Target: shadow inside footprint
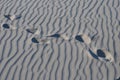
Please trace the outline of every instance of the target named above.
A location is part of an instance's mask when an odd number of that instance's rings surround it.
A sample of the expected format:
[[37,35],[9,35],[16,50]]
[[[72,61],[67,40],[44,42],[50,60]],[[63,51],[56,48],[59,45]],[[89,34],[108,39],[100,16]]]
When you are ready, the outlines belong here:
[[37,30],[37,28],[33,29],[26,29],[27,32],[34,34]]
[[12,15],[4,15],[4,17],[10,20],[10,16]]
[[97,54],[100,58],[101,57],[105,58],[106,56],[104,52],[100,49],[97,50]]
[[83,40],[81,35],[77,35],[76,37],[75,35],[75,39],[81,42],[84,42],[84,40]]
[[116,79],[116,80],[120,80],[120,77]]
[[52,37],[59,38],[60,36],[60,34],[54,34],[47,37]]
[[11,27],[7,24],[3,24],[2,27],[6,29],[9,29]]
[[30,40],[34,43],[39,43],[39,41],[34,37]]
[[21,15],[17,15],[16,18],[16,19],[20,19],[22,16]]

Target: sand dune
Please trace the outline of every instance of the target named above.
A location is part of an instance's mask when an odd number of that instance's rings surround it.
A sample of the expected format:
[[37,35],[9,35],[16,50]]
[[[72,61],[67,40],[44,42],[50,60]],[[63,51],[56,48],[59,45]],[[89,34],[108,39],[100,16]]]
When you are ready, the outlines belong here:
[[[115,80],[119,79],[120,75],[120,13],[120,0],[0,0],[0,57],[0,80]],[[94,41],[91,41],[90,47],[95,47],[99,49],[104,48],[111,52],[111,54],[115,60],[111,63],[103,62],[87,55],[87,50],[85,44],[81,44],[81,42],[75,41],[75,38],[72,38],[72,40],[64,40],[60,38],[56,39],[57,38],[46,37],[47,40],[50,40],[50,44],[46,45],[34,44],[31,40],[35,35],[39,36],[40,40],[45,36],[51,34],[56,34],[54,33],[68,34],[70,38],[79,34],[82,33],[84,34],[99,35],[99,38]],[[36,29],[40,29],[34,36],[34,30],[32,34],[25,30],[31,27],[28,26],[32,26]],[[10,25],[14,24],[15,29],[11,31]],[[18,15],[23,15],[15,17],[15,16],[10,17],[11,14]],[[4,26],[1,24],[5,24]],[[62,37],[65,38],[65,36]]]

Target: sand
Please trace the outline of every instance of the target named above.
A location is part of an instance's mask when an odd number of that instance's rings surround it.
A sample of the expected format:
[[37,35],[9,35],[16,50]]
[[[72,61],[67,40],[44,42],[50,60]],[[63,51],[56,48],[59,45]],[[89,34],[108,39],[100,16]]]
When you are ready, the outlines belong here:
[[[10,24],[8,25],[14,24],[15,29],[7,29],[0,26],[0,80],[115,80],[120,77],[120,36],[119,38],[120,32],[120,0],[0,0],[0,25],[5,23]],[[88,57],[90,56],[87,49],[85,44],[75,40],[74,38],[70,41],[59,38],[55,38],[47,37],[51,42],[47,45],[42,45],[33,43],[30,39],[35,36],[25,30],[32,26],[40,30],[40,34],[36,34],[41,38],[50,34],[60,33],[63,34],[69,34],[70,38],[81,33],[88,35],[88,34],[92,35],[96,34],[100,38],[95,41],[91,41],[90,48],[96,48],[100,49],[104,48],[110,52],[114,59],[112,63],[101,61],[92,57]],[[21,15],[21,17],[10,20],[3,15]]]

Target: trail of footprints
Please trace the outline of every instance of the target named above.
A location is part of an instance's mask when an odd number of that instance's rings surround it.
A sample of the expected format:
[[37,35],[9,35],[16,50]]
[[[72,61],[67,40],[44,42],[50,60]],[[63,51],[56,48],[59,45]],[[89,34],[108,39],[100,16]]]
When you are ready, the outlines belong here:
[[[41,44],[39,45],[43,44],[42,45],[46,44],[50,44],[51,40],[49,38],[48,40],[48,36],[50,38],[60,38],[67,41],[75,40],[80,42],[85,45],[86,45],[86,46],[85,50],[89,52],[88,53],[89,57],[91,57],[101,61],[110,62],[110,63],[114,62],[114,59],[110,52],[111,51],[109,51],[105,49],[101,49],[91,48],[90,45],[93,41],[96,41],[99,37],[98,35],[94,35],[90,37],[89,35],[83,33],[81,34],[76,35],[72,37],[69,37],[69,34],[64,34],[66,33],[62,34],[56,33],[55,34],[51,34],[44,36],[41,38],[39,37],[40,33],[39,29],[38,28],[30,27],[32,28],[27,28],[26,30],[27,32],[32,34],[32,35],[29,39],[32,43],[37,44]],[[13,21],[21,18],[23,16],[19,15],[5,15],[3,16],[9,20]],[[12,24],[4,23],[2,24],[1,25],[1,30],[2,28],[7,29],[12,29],[14,30],[18,28]]]

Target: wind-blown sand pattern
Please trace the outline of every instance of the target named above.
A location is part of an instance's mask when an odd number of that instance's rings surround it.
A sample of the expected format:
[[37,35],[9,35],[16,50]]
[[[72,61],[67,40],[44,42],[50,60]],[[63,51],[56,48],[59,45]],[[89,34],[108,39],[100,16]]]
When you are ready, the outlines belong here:
[[[0,25],[4,23],[10,24],[14,24],[17,28],[13,30],[9,29],[4,29],[1,25],[0,30],[0,80],[117,80],[120,76],[120,0],[0,0]],[[46,45],[35,44],[28,40],[34,35],[25,30],[31,26],[39,29],[40,31],[39,37],[41,38],[44,36],[57,33],[65,34],[67,33],[71,37],[77,35],[81,33],[93,35],[95,34],[99,35],[99,39],[98,39],[90,44],[91,47],[100,48],[98,49],[104,48],[111,52],[111,54],[114,58],[114,62],[110,63],[108,62],[100,61],[92,57],[90,58],[87,51],[86,46],[80,42],[76,41],[73,39],[69,41],[59,38],[55,39],[49,37],[49,40],[51,40],[50,44]],[[3,15],[15,15],[21,15],[20,19],[10,20]]]

